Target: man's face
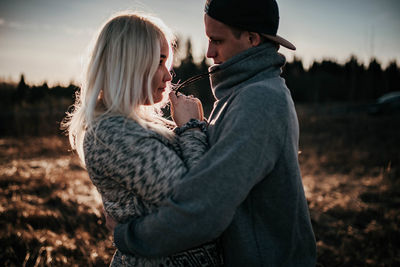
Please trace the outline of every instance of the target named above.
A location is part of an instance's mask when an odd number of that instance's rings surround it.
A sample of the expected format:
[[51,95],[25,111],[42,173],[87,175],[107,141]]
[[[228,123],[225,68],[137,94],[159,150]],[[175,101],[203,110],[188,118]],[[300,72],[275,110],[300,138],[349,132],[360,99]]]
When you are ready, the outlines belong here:
[[239,53],[246,50],[252,46],[249,40],[249,36],[246,32],[242,33],[239,39],[235,37],[230,27],[216,20],[205,14],[204,21],[205,19],[205,29],[209,42],[207,53],[207,57],[213,59],[215,64],[220,64],[224,62]]

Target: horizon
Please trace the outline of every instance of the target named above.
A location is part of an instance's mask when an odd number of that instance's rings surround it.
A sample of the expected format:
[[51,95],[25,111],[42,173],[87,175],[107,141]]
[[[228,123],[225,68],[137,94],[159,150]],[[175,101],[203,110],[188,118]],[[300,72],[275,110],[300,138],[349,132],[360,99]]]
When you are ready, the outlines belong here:
[[[312,61],[311,64],[307,67],[304,66],[304,62],[300,59],[302,58],[293,57],[292,60],[287,60],[287,64],[292,64],[295,60],[301,62],[305,71],[308,72],[312,65],[316,63],[316,64],[320,64],[325,61],[326,62],[330,62],[336,64],[341,67],[344,67],[346,63],[350,62],[353,56],[361,68],[362,67],[367,70],[371,62],[375,60],[380,66],[383,72],[388,68],[390,64],[395,63],[398,70],[400,70],[400,66],[398,60],[390,61],[384,67],[381,62],[375,58],[371,58],[369,62],[365,63],[361,62],[358,58],[351,54],[346,61],[342,62],[337,62],[336,60],[327,58],[317,61]],[[26,79],[26,75],[24,73],[20,73],[20,74],[16,80],[10,78],[6,79],[0,76],[0,83],[10,84],[16,86],[21,80],[22,76],[24,76],[24,80],[25,84],[31,87],[39,87],[47,84],[49,88],[53,88],[59,86],[64,87],[75,86],[79,87],[79,82],[71,80],[70,82],[63,83],[56,81],[50,83],[45,79],[39,82],[33,83]],[[196,62],[194,63],[198,64],[201,62]],[[178,64],[175,68],[180,66]]]
[[[111,2],[104,0],[93,2],[85,0],[81,1],[75,0],[70,1],[38,0],[33,3],[20,0],[2,0],[0,4],[0,81],[18,81],[23,73],[27,84],[42,84],[46,81],[49,85],[79,83],[83,58],[88,45],[96,29],[115,12],[131,9],[143,11],[160,17],[181,39],[183,44],[189,37],[193,45],[193,56],[196,63],[202,60],[206,52],[207,40],[204,33],[203,18],[204,1],[192,0],[184,1],[172,0],[167,3],[161,0],[149,0],[144,3],[138,0],[118,0]],[[313,63],[328,60],[341,64],[345,63],[354,55],[360,64],[367,66],[375,58],[384,70],[391,62],[400,63],[400,52],[397,47],[400,42],[400,2],[393,0],[385,0],[377,2],[372,0],[349,0],[344,8],[342,3],[311,0],[300,3],[294,0],[278,0],[280,15],[279,35],[293,42],[298,47],[294,53],[282,47],[279,51],[286,56],[288,62],[292,62],[295,58],[302,61],[304,68],[308,69]]]

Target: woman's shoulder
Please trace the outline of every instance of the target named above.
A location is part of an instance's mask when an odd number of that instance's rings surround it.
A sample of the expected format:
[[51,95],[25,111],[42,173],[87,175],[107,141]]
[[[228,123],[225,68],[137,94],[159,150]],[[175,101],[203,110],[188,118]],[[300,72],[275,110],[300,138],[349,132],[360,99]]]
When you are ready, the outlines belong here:
[[144,128],[135,121],[124,116],[114,115],[115,116],[110,116],[99,118],[93,123],[91,127],[87,129],[85,134],[84,141],[84,150],[88,151],[91,150],[97,150],[104,146],[109,147],[114,147],[114,149],[120,146],[133,145],[139,140],[151,136],[151,132]]
[[148,137],[152,135],[152,132],[146,129],[132,119],[126,117],[121,115],[115,115],[113,116],[108,116],[103,118],[99,118],[93,125],[91,132],[96,134],[99,137],[109,137],[116,136],[120,138],[128,137],[138,137],[136,138]]
[[[84,146],[96,146],[100,144],[108,146],[123,147],[128,145],[138,147],[147,145],[157,140],[156,142],[160,142],[167,146],[171,146],[171,142],[165,137],[150,129],[145,128],[134,120],[121,115],[113,115],[97,119],[90,129],[87,130],[84,140]],[[143,141],[148,140],[149,142]]]

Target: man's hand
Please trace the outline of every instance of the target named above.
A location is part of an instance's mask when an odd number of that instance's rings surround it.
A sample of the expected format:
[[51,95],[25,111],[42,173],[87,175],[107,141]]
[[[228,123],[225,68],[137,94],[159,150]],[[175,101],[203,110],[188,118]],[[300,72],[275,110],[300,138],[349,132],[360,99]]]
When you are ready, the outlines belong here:
[[114,229],[118,223],[117,222],[117,221],[112,218],[105,210],[103,207],[103,213],[105,217],[106,221],[106,227],[112,232],[114,232]]

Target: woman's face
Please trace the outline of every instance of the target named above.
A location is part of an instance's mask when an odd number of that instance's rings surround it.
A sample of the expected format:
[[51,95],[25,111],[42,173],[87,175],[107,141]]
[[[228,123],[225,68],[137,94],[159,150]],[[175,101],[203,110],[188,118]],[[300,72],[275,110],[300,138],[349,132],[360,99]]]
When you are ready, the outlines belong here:
[[168,82],[172,80],[172,78],[169,70],[167,66],[166,67],[166,62],[169,56],[169,47],[167,42],[164,38],[161,42],[160,47],[160,59],[158,68],[153,78],[152,83],[153,100],[155,104],[156,103],[160,102],[163,98],[163,94],[167,85]]

